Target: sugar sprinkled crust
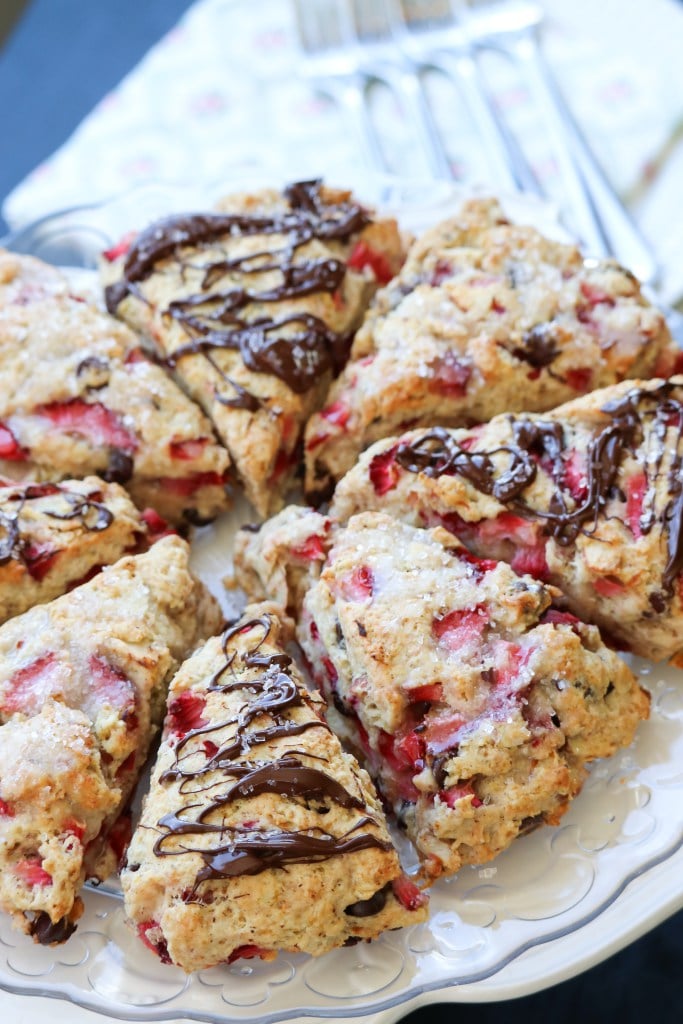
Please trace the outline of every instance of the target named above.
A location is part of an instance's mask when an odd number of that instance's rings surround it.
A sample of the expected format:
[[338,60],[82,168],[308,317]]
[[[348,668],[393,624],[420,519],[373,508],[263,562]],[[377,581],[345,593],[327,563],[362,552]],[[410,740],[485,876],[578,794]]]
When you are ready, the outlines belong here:
[[25,612],[0,627],[0,752],[3,768],[0,784],[0,906],[13,915],[16,924],[43,943],[60,942],[69,937],[81,910],[79,890],[85,876],[107,877],[116,851],[106,843],[136,781],[162,713],[167,682],[187,653],[221,626],[220,610],[206,590],[188,571],[188,546],[179,537],[166,537],[142,555],[125,557],[70,593]]
[[[424,530],[403,524],[385,513],[358,514],[344,527],[328,529],[326,560],[309,561],[308,584],[299,613],[298,637],[314,677],[330,705],[328,717],[336,732],[362,753],[373,778],[422,855],[426,877],[455,872],[464,863],[480,863],[496,855],[518,835],[541,822],[557,823],[582,785],[588,760],[607,756],[631,742],[637,723],[648,714],[648,699],[625,664],[602,643],[598,631],[567,612],[560,592],[493,560],[475,558],[445,529]],[[248,562],[252,585],[259,575],[258,534],[239,556]],[[282,512],[280,558],[285,559],[284,537],[292,533],[292,520]],[[292,604],[303,592],[296,584],[287,596]],[[264,545],[271,557],[277,547],[271,536]],[[274,578],[269,565],[265,579]]]
[[227,197],[213,213],[172,217],[148,227],[125,253],[116,248],[104,268],[108,308],[147,335],[188,393],[204,408],[229,452],[248,497],[262,515],[279,508],[299,462],[298,447],[307,417],[321,405],[333,372],[344,361],[352,332],[358,327],[373,292],[399,269],[403,254],[395,221],[373,220],[348,192],[322,187],[319,182],[299,182],[281,193],[273,190]]
[[216,442],[209,421],[166,374],[141,352],[139,340],[127,327],[89,303],[61,291],[36,285],[45,277],[50,284],[57,272],[30,258],[0,253],[0,274],[4,273],[4,284],[0,283],[0,375],[4,384],[0,398],[0,475],[17,480],[56,480],[96,473],[111,481],[125,484],[138,507],[153,506],[165,518],[178,524],[184,517],[210,519],[226,508],[225,477],[229,458]]
[[89,577],[102,566],[114,563],[128,551],[143,543],[147,535],[147,524],[121,486],[88,476],[83,480],[64,480],[57,484],[0,482],[0,623],[38,604],[51,600]]
[[318,955],[350,942],[376,937],[381,931],[424,920],[426,898],[402,874],[378,800],[366,773],[344,752],[323,718],[323,698],[307,690],[282,645],[288,638],[277,605],[247,607],[243,618],[220,636],[212,639],[181,667],[171,686],[163,739],[140,823],[130,845],[122,878],[127,917],[142,939],[163,959],[191,971],[243,957],[271,958],[281,949]]
[[664,381],[627,381],[568,403],[546,415],[503,415],[474,430],[417,430],[372,446],[337,487],[331,510],[342,522],[363,509],[382,509],[405,521],[420,525],[441,523],[457,535],[477,555],[500,558],[562,588],[575,614],[594,622],[630,651],[655,660],[671,657],[683,647],[683,493],[681,489],[683,450],[683,376]]
[[412,246],[402,272],[379,293],[354,341],[351,360],[331,388],[323,410],[311,418],[306,433],[306,489],[312,498],[329,492],[330,486],[352,467],[359,452],[370,443],[412,426],[465,426],[510,410],[544,411],[585,392],[628,378],[670,374],[682,355],[672,344],[663,315],[646,301],[634,276],[612,261],[584,261],[576,247],[548,240],[533,228],[509,223],[495,200],[471,200],[459,215],[434,227]]

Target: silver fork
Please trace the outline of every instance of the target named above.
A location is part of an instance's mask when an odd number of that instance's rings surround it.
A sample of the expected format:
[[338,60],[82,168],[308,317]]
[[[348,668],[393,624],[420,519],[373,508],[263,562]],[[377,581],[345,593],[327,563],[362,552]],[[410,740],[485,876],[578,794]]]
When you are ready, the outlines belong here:
[[320,90],[333,98],[345,113],[359,147],[371,167],[387,169],[387,160],[370,106],[370,91],[378,82],[389,88],[400,101],[408,126],[425,156],[431,174],[441,179],[454,176],[424,85],[425,73],[436,70],[455,84],[477,128],[487,159],[493,185],[504,192],[516,188],[542,195],[542,191],[517,140],[491,97],[480,61],[487,52],[500,51],[513,61],[522,76],[548,133],[557,161],[573,228],[592,256],[614,255],[647,283],[656,284],[658,269],[653,253],[614,192],[573,119],[543,57],[539,41],[542,12],[537,4],[520,0],[293,0],[305,59],[302,70]]

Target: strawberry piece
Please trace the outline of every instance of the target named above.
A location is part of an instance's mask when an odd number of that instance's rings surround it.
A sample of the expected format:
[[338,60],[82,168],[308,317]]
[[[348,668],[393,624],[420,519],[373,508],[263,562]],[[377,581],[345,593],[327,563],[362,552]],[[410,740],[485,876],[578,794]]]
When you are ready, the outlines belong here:
[[[475,569],[475,579],[481,580],[486,573],[495,569],[499,563],[496,560],[480,558],[472,554],[467,549],[463,548],[453,552],[460,561],[464,561]],[[466,521],[461,520],[462,524]],[[451,532],[456,533],[453,529]]]
[[172,458],[184,461],[191,461],[195,459],[200,458],[209,440],[207,437],[169,442],[169,451]]
[[14,867],[14,873],[19,878],[28,886],[43,886],[52,884],[52,876],[42,868],[42,858],[37,854],[28,857],[18,862]]
[[100,403],[87,403],[80,399],[74,399],[67,402],[59,402],[41,406],[36,409],[36,414],[49,420],[57,429],[69,434],[81,436],[97,447],[110,447],[128,454],[135,452],[138,446],[137,437],[125,427],[120,417]]
[[367,268],[371,270],[376,280],[380,285],[387,284],[394,276],[392,268],[386,256],[371,247],[366,241],[361,239],[357,241],[347,261],[347,265],[350,269],[360,272]]
[[565,372],[565,381],[570,388],[580,393],[585,393],[590,389],[593,373],[592,368],[588,367],[571,368]]
[[135,690],[132,683],[124,673],[117,669],[104,659],[96,655],[92,655],[89,661],[90,683],[90,689],[99,705],[109,705],[120,710],[125,717],[129,728],[134,728],[138,725],[134,714],[135,700]]
[[181,497],[188,497],[194,494],[201,488],[207,486],[224,486],[227,478],[216,472],[208,471],[206,472],[192,474],[185,477],[160,477],[157,482],[160,489]]
[[121,257],[127,254],[136,236],[136,232],[131,231],[124,234],[116,244],[103,252],[101,256],[109,262],[114,262]]
[[369,477],[376,493],[381,497],[396,487],[399,476],[399,469],[395,461],[395,456],[398,446],[395,445],[373,457],[369,466]]
[[580,282],[580,291],[582,296],[590,306],[594,306],[603,303],[611,307],[615,306],[615,299],[600,287],[594,283],[585,280]]
[[202,747],[207,758],[210,759],[214,757],[218,752],[220,748],[217,744],[212,741],[207,739],[203,742]]
[[[385,787],[393,799],[399,798],[412,803],[416,802],[420,794],[413,782],[413,775],[424,766],[421,741],[415,734],[409,734],[400,740],[380,729],[377,738],[377,750],[385,768],[390,770],[391,774],[385,783]],[[405,739],[406,746],[404,750],[401,745]]]
[[392,889],[397,900],[407,910],[416,910],[427,904],[428,898],[406,875],[402,875],[392,880]]
[[588,481],[585,463],[580,453],[576,449],[572,450],[564,464],[564,485],[576,502],[580,504],[584,502],[588,494]]
[[516,644],[501,640],[496,643],[495,652],[497,664],[496,675],[496,688],[500,690],[516,689],[520,673],[529,661],[531,651]]
[[489,619],[486,609],[482,603],[470,609],[460,609],[454,610],[434,619],[432,623],[432,635],[439,644],[451,652],[457,652],[464,646],[471,643],[480,641]]
[[429,364],[429,368],[434,377],[429,381],[428,388],[430,392],[444,395],[450,398],[460,398],[466,394],[468,384],[472,374],[472,367],[462,361],[452,352],[448,351],[444,355],[433,360]]
[[167,943],[165,939],[158,923],[152,920],[139,924],[137,930],[140,939],[149,950],[159,957],[162,963],[167,964],[171,964],[172,962],[168,953]]
[[293,557],[305,561],[324,560],[326,556],[323,539],[314,534],[307,538],[302,544],[292,549],[291,553]]
[[474,793],[470,786],[466,786],[453,787],[443,790],[439,793],[439,797],[442,802],[446,803],[449,808],[454,809],[459,801],[466,798],[471,798],[471,806],[477,808],[483,806],[483,802]]
[[550,572],[545,553],[546,547],[546,540],[540,540],[534,547],[526,549],[521,548],[516,550],[510,563],[513,570],[520,574],[528,574],[541,581],[548,581]]
[[114,822],[107,835],[107,842],[114,853],[119,867],[122,865],[126,851],[132,835],[132,822],[129,814],[124,813]]
[[435,703],[440,701],[443,696],[443,688],[441,683],[434,683],[430,684],[426,684],[416,687],[406,688],[405,693],[411,703],[426,702]]
[[187,689],[172,700],[169,705],[167,722],[169,731],[179,738],[183,737],[193,730],[201,728],[208,724],[208,719],[202,717],[206,702],[203,697]]
[[541,624],[547,624],[568,625],[573,626],[581,624],[579,619],[571,613],[557,609],[549,608],[539,620]]
[[296,451],[290,452],[281,447],[278,452],[275,461],[269,480],[269,484],[274,484],[282,478],[295,464],[297,460]]
[[85,833],[85,825],[74,818],[69,818],[64,824],[63,830],[66,834],[74,836],[79,842],[81,842]]
[[438,287],[446,280],[453,276],[455,270],[450,263],[443,259],[438,259],[434,267],[428,283],[434,287]]
[[60,552],[59,549],[54,548],[46,542],[39,544],[29,544],[23,547],[21,554],[27,570],[31,577],[38,582],[42,581],[53,566]]
[[4,424],[0,422],[0,458],[9,461],[25,461],[28,455],[27,451],[19,445],[11,430]]
[[253,944],[245,944],[234,949],[225,962],[229,965],[239,959],[263,958],[269,956],[269,951],[263,948]]
[[351,414],[350,409],[341,400],[337,400],[325,409],[321,410],[320,415],[330,423],[342,429],[346,426]]
[[176,531],[153,509],[148,507],[140,514],[148,529],[148,540],[149,544],[153,544],[163,537],[175,535]]
[[7,802],[1,799],[0,800],[0,817],[14,817],[15,812]]
[[149,358],[140,347],[136,347],[128,351],[124,361],[124,365],[134,365],[140,363],[146,363],[151,362]]
[[343,599],[351,601],[364,601],[371,597],[373,593],[374,579],[372,571],[368,566],[361,566],[341,578],[339,582],[339,590]]
[[426,722],[425,736],[427,749],[433,754],[437,754],[457,749],[462,729],[466,724],[466,719],[460,714],[455,713],[448,715],[444,715]]
[[41,704],[48,690],[58,667],[57,657],[54,652],[50,652],[15,672],[10,679],[2,703],[2,709],[6,714],[21,711],[29,713],[38,700]]
[[327,678],[334,688],[339,678],[338,673],[333,663],[329,657],[323,656],[321,659],[321,663],[325,671]]
[[597,577],[594,583],[594,587],[597,593],[604,597],[620,597],[625,591],[625,586],[619,581],[609,576]]
[[[482,541],[497,540],[513,540],[517,546],[522,546],[531,548],[537,546],[539,529],[537,524],[509,512],[503,512],[495,518],[483,520],[476,526],[477,533]],[[471,529],[473,524],[467,524]]]
[[394,742],[394,753],[398,760],[403,763],[403,766],[412,768],[420,771],[424,765],[425,745],[424,739],[413,730]]
[[641,520],[645,495],[647,488],[647,479],[644,472],[640,472],[631,477],[628,481],[626,487],[627,496],[626,509],[626,520],[635,539],[639,539],[643,534]]

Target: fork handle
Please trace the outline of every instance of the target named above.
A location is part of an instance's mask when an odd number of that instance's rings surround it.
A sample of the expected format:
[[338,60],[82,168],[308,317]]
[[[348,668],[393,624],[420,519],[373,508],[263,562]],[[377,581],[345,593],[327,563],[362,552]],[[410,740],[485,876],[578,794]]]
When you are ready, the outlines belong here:
[[570,112],[542,54],[535,30],[519,36],[514,44],[514,51],[526,71],[527,81],[545,115],[573,209],[577,216],[577,227],[586,245],[597,255],[614,255],[642,280],[652,284],[657,280],[659,270],[651,249],[635,225],[604,174]]

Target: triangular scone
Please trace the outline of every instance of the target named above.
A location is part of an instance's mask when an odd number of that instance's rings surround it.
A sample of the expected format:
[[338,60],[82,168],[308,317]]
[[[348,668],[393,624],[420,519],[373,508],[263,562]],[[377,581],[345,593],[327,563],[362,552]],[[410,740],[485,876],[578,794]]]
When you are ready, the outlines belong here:
[[231,457],[249,498],[262,515],[278,508],[300,462],[299,444],[307,417],[322,403],[333,374],[345,361],[352,333],[359,325],[373,292],[399,269],[404,252],[394,220],[376,220],[346,192],[325,187],[318,182],[299,182],[280,193],[273,190],[228,197],[219,204],[220,212],[173,216],[150,226],[129,246],[111,250],[105,270],[107,307],[150,338],[185,390],[206,410]]
[[663,314],[647,303],[634,276],[612,261],[583,260],[578,248],[546,239],[534,228],[510,224],[495,200],[471,200],[459,215],[432,228],[412,247],[400,275],[379,293],[354,341],[351,360],[331,389],[323,410],[310,420],[306,434],[306,491],[312,498],[325,493],[353,464],[359,452],[374,441],[414,426],[467,426],[506,411],[544,411],[585,392],[629,378],[670,375],[682,354],[672,344]]
[[40,603],[52,600],[91,576],[102,566],[114,563],[127,552],[143,544],[148,534],[147,523],[121,486],[88,476],[83,480],[64,480],[59,483],[20,483],[0,480],[0,623]]
[[[7,278],[12,268],[15,288],[0,287],[0,476],[21,480],[30,479],[51,480],[95,474],[125,485],[139,507],[153,506],[164,518],[177,523],[185,516],[193,520],[212,518],[227,507],[225,488],[228,454],[216,443],[210,422],[160,367],[141,352],[138,339],[127,327],[89,303],[66,294],[48,294],[30,285],[37,273],[35,262],[24,257],[5,258]],[[51,281],[56,271],[46,270]]]
[[337,487],[331,511],[342,521],[365,509],[382,509],[407,522],[432,525],[440,523],[458,536],[478,556],[505,559],[515,568],[561,587],[574,614],[597,624],[628,651],[657,660],[671,657],[683,648],[683,375],[667,380],[627,381],[568,403],[545,415],[504,415],[472,430],[431,429],[411,432],[373,445]]
[[403,875],[378,800],[368,776],[342,748],[323,718],[324,703],[319,695],[308,691],[282,645],[285,640],[275,604],[250,606],[238,623],[213,639],[184,664],[171,685],[164,734],[140,822],[129,847],[122,879],[127,917],[142,939],[164,962],[177,964],[189,972],[244,957],[273,958],[279,949],[316,954],[426,919],[426,897]]
[[178,537],[160,539],[146,554],[125,557],[82,586],[48,604],[38,606],[0,626],[0,907],[12,914],[17,925],[43,943],[61,942],[71,934],[82,907],[78,892],[86,877],[105,877],[113,867],[114,851],[106,844],[113,825],[125,805],[147,755],[150,740],[162,717],[167,683],[183,659],[204,639],[219,629],[222,616],[214,600],[188,570],[188,546]]
[[236,555],[237,576],[252,596],[275,586],[298,620],[298,638],[313,675],[329,703],[328,717],[336,732],[363,755],[370,774],[420,852],[429,878],[457,871],[461,864],[487,861],[536,823],[558,821],[582,786],[588,760],[607,756],[631,742],[638,720],[647,717],[649,702],[628,667],[602,643],[599,632],[565,610],[561,592],[494,560],[474,558],[447,530],[414,528],[378,511],[355,515],[345,527],[312,511],[286,509],[255,534],[241,533]]

